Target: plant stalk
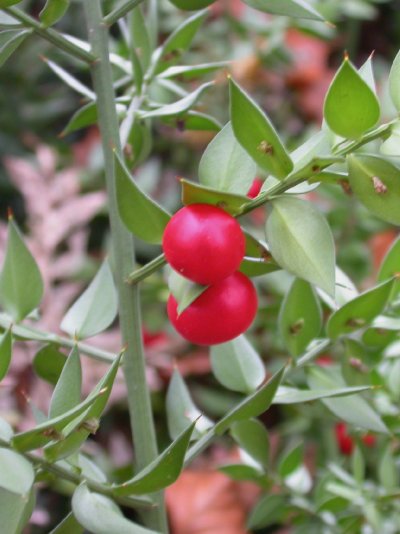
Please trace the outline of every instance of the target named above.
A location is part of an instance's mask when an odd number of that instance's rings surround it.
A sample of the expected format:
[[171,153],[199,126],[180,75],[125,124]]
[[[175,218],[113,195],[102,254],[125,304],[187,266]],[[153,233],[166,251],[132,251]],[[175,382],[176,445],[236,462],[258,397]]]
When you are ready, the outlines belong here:
[[117,22],[118,20],[127,14],[138,5],[144,1],[142,0],[127,0],[125,3],[111,11],[108,15],[104,17],[103,22],[108,26],[110,26]]
[[[132,236],[123,225],[118,213],[117,207],[114,168],[114,150],[121,154],[118,120],[115,109],[112,73],[109,58],[107,25],[102,20],[101,0],[84,0],[83,2],[92,52],[99,60],[91,65],[93,84],[97,97],[99,114],[98,120],[102,141],[105,166],[106,187],[108,195],[112,244],[113,267],[119,299],[119,315],[122,338],[126,348],[123,365],[128,397],[128,403],[135,454],[136,470],[142,469],[157,457],[158,452],[149,391],[146,380],[145,363],[142,340],[139,286],[126,285],[125,281],[135,260]],[[142,517],[147,526],[161,532],[168,532],[168,528],[162,494],[160,491],[155,497],[157,509],[147,511]]]

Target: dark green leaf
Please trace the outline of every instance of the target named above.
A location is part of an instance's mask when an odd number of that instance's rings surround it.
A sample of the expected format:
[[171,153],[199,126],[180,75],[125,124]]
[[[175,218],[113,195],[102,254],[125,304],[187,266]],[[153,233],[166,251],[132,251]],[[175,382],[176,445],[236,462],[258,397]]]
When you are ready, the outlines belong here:
[[232,215],[236,215],[241,213],[243,206],[248,202],[248,198],[244,196],[224,192],[197,184],[184,179],[180,180],[182,187],[182,202],[186,205],[196,203],[205,203],[215,205],[223,209]]
[[232,479],[236,481],[251,481],[257,483],[264,484],[266,480],[264,473],[255,467],[251,465],[243,464],[228,464],[226,465],[218,466],[218,470],[226,475]]
[[267,494],[262,497],[257,503],[250,514],[247,525],[249,529],[259,529],[282,522],[287,512],[287,503],[285,497],[281,495]]
[[293,168],[293,163],[273,126],[268,118],[256,103],[232,80],[230,80],[230,111],[233,130],[238,141],[260,167],[266,171],[281,179],[287,176]]
[[289,272],[309,282],[318,286],[329,294],[334,296],[335,290],[335,251],[333,237],[328,223],[319,211],[309,202],[297,198],[287,197],[281,197],[272,201],[272,211],[267,220],[266,229],[267,240],[272,254],[277,263]]
[[3,267],[0,277],[0,301],[7,312],[18,322],[39,306],[43,293],[43,283],[41,275],[35,260],[26,246],[20,233],[14,221],[11,219],[8,226],[8,238],[7,245]]
[[249,420],[238,421],[231,426],[230,431],[233,438],[238,445],[257,462],[264,467],[268,467],[269,461],[269,438],[268,433],[264,425],[256,419],[247,419]]
[[170,291],[178,303],[177,313],[180,314],[206,290],[208,286],[198,284],[182,276],[177,272],[171,269],[171,271],[168,280],[168,284]]
[[378,315],[382,312],[385,307],[391,292],[393,286],[394,280],[390,279],[373,288],[366,291],[345,304],[331,315],[327,324],[327,333],[330,338],[335,339],[341,335],[349,334],[364,327],[368,324]]
[[253,8],[270,14],[287,16],[293,18],[308,19],[320,21],[325,20],[309,3],[303,0],[244,0],[246,4]]
[[303,443],[299,445],[297,445],[284,454],[279,463],[278,468],[279,475],[283,478],[287,477],[289,475],[300,467],[303,461],[304,449]]
[[12,338],[11,329],[9,329],[0,336],[0,381],[5,377],[8,371],[11,360],[12,354],[12,344],[13,340]]
[[223,191],[239,194],[246,194],[252,183],[257,171],[257,166],[238,142],[235,137],[232,128],[231,123],[228,123],[216,136],[207,147],[201,159],[199,166],[199,181],[203,185]]
[[375,125],[379,119],[380,113],[379,103],[374,93],[352,64],[346,57],[331,84],[325,99],[324,108],[324,117],[330,129],[336,134],[346,138],[356,139],[362,136],[367,130]]
[[215,345],[210,348],[210,353],[212,372],[219,382],[225,387],[232,390],[247,393],[253,392],[263,381],[266,375],[264,365],[258,354],[243,334],[240,336],[228,342]]
[[[387,433],[388,431],[380,417],[360,395],[354,395],[350,397],[342,398],[322,399],[322,401],[330,411],[340,419],[352,425],[376,432]],[[309,369],[308,374],[308,381],[310,388],[317,390],[342,388],[347,386],[342,377],[338,372],[333,369],[324,369],[320,367],[314,367]]]
[[389,89],[391,98],[393,103],[395,107],[398,112],[400,111],[400,50],[396,56],[394,60],[390,71],[389,78]]
[[269,408],[273,400],[284,373],[285,367],[283,367],[269,379],[267,383],[254,393],[246,398],[236,406],[215,425],[215,432],[218,434],[222,434],[235,422],[259,416]]
[[[86,127],[96,123],[98,118],[97,107],[96,102],[89,102],[76,111],[71,118],[61,133],[59,137],[64,137],[69,134],[78,130]],[[116,103],[116,111],[119,117],[125,116],[126,112],[126,106],[122,104]]]
[[264,243],[258,240],[249,234],[245,232],[246,244],[245,256],[240,266],[239,270],[249,277],[253,277],[258,276],[279,270],[280,268],[275,261]]
[[33,360],[33,368],[36,374],[41,378],[52,384],[56,384],[58,380],[66,361],[66,356],[58,350],[57,346],[53,344],[48,344],[40,349],[36,354]]
[[14,5],[22,2],[22,0],[0,0],[0,9]]
[[54,24],[63,17],[67,10],[70,4],[70,0],[47,0],[45,5],[38,15],[43,25],[46,27],[52,26]]
[[166,406],[168,430],[171,439],[175,439],[187,428],[189,423],[196,422],[195,428],[191,437],[193,439],[198,439],[202,433],[212,427],[213,423],[206,417],[204,417],[192,400],[190,393],[183,379],[180,374],[178,369],[175,369],[171,378],[168,388],[166,398]]
[[221,124],[213,117],[209,115],[195,111],[191,110],[186,113],[177,117],[163,117],[161,121],[170,126],[179,130],[186,130],[209,131],[219,132],[221,129]]
[[346,387],[334,389],[298,389],[280,385],[273,401],[273,404],[294,404],[307,402],[332,397],[339,397],[346,396],[365,391],[371,389],[370,386],[366,386]]
[[77,346],[75,346],[68,357],[63,368],[53,393],[50,403],[49,414],[49,418],[53,419],[72,409],[80,403],[81,397],[82,373],[79,352]]
[[117,495],[127,495],[142,494],[154,492],[166,487],[175,482],[181,472],[186,451],[189,445],[192,433],[196,424],[193,423],[185,429],[167,449],[159,456],[132,479],[118,486],[114,486],[114,493]]
[[216,1],[214,0],[168,0],[175,6],[180,9],[192,11],[193,10],[199,10],[204,8],[210,5]]
[[292,356],[296,357],[302,354],[305,350],[310,342],[319,335],[322,325],[322,311],[321,306],[315,292],[310,284],[300,279],[295,279],[290,288],[282,303],[279,315],[279,327],[281,336],[287,348]]
[[32,32],[31,30],[5,30],[0,33],[0,68],[12,54]]
[[396,225],[400,225],[400,210],[398,209],[400,201],[400,170],[389,162],[378,157],[359,154],[355,154],[348,157],[349,178],[351,187],[357,198],[376,216],[385,221]]
[[[140,62],[141,71],[145,72],[149,66],[151,57],[152,47],[150,32],[145,19],[141,6],[138,6],[131,11],[130,20],[130,31],[129,38],[131,41],[131,46],[135,48]],[[135,80],[136,82],[136,75]]]
[[119,212],[122,220],[130,232],[145,241],[156,244],[161,243],[165,227],[169,221],[170,216],[167,212],[140,190],[138,186],[132,178],[130,173],[119,156],[115,153],[116,192]]
[[49,534],[83,534],[84,530],[82,526],[78,523],[74,516],[71,511]]
[[131,522],[125,518],[116,504],[110,499],[102,495],[91,492],[85,484],[81,484],[75,491],[72,498],[72,508],[74,515],[80,524],[92,534],[159,534],[158,532],[147,529]]
[[95,277],[85,291],[71,307],[67,312],[62,321],[60,326],[62,330],[77,339],[84,339],[95,335],[107,329],[116,317],[118,310],[118,306],[117,295],[111,270],[107,259],[99,269]]

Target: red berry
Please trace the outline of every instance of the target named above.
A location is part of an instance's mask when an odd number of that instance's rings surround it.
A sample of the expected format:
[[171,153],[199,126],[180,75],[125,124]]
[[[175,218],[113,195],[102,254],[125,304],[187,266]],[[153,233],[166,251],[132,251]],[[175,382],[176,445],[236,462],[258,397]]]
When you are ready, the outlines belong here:
[[352,454],[354,446],[354,442],[352,437],[347,433],[347,425],[342,422],[336,424],[335,427],[336,438],[339,449],[342,454],[348,456]]
[[251,281],[239,271],[206,289],[199,297],[178,316],[177,311],[177,302],[171,294],[167,305],[168,316],[175,329],[185,338],[193,343],[203,345],[210,345],[222,343],[231,340],[245,331],[251,324],[257,312],[257,297],[255,289]]
[[235,272],[238,268],[243,258],[245,251],[245,237],[237,221],[230,215],[223,210],[215,206],[207,204],[192,204],[181,209],[171,218],[165,229],[163,237],[163,249],[167,260],[173,268],[183,276],[200,284],[210,285],[220,281]]
[[374,447],[376,443],[376,436],[370,433],[366,433],[362,438],[363,443],[368,447]]
[[264,181],[259,178],[255,178],[253,181],[251,186],[247,194],[247,195],[249,198],[253,198],[257,197],[260,192],[261,189],[264,182]]

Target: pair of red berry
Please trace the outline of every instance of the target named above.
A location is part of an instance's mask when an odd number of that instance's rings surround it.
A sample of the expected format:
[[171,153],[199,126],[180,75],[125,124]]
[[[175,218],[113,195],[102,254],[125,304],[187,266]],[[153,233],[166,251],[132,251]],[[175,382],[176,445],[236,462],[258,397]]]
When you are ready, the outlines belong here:
[[191,204],[178,211],[170,220],[166,227],[163,237],[163,249],[167,260],[174,270],[188,279],[202,285],[209,286],[202,294],[179,315],[177,310],[178,304],[173,295],[169,297],[167,307],[168,316],[175,329],[186,339],[196,344],[209,345],[221,343],[231,340],[247,330],[254,318],[257,310],[257,295],[252,282],[244,275],[237,271],[245,253],[245,237],[237,221],[225,211],[215,206],[207,204]]

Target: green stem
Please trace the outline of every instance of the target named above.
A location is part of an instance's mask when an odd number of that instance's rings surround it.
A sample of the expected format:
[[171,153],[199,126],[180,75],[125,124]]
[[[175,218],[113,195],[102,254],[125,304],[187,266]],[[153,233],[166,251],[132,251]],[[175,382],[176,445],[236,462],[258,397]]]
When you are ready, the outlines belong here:
[[[102,17],[101,0],[84,0],[83,2],[92,52],[100,59],[91,66],[94,89],[97,95],[99,115],[98,119],[102,140],[105,168],[106,184],[109,202],[112,250],[114,273],[119,299],[119,312],[121,332],[126,351],[124,357],[123,367],[127,390],[128,403],[135,453],[136,469],[140,470],[157,457],[158,452],[149,391],[146,380],[146,373],[141,330],[140,296],[138,286],[130,286],[124,282],[135,259],[132,237],[119,219],[116,197],[114,170],[114,150],[121,154],[118,121],[115,108],[112,72],[109,57],[107,28]],[[144,517],[146,525],[161,532],[168,532],[168,528],[162,494],[160,493],[155,496],[158,506],[156,510],[148,511]]]
[[146,278],[151,274],[166,264],[165,254],[161,254],[142,267],[134,271],[127,277],[126,282],[129,284],[136,284],[142,280]]
[[0,317],[0,327],[5,330],[12,328],[12,331],[15,336],[28,339],[29,333],[33,333],[33,340],[43,341],[56,344],[61,347],[70,348],[77,346],[80,352],[96,360],[108,363],[112,363],[117,355],[112,353],[72,339],[64,337],[48,332],[34,328],[29,325],[16,324],[7,316],[2,314]]
[[111,26],[137,6],[144,1],[142,0],[127,0],[124,4],[116,8],[112,11],[106,16],[104,17],[103,21],[107,26]]
[[22,23],[26,27],[30,27],[40,36],[68,54],[76,58],[89,64],[96,60],[95,56],[69,41],[62,34],[51,28],[46,28],[38,21],[22,11],[14,7],[9,7],[7,8],[3,8],[3,11]]

